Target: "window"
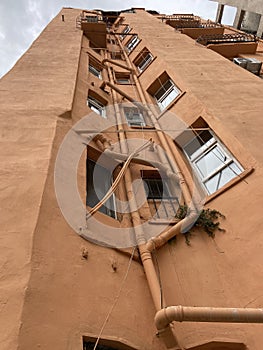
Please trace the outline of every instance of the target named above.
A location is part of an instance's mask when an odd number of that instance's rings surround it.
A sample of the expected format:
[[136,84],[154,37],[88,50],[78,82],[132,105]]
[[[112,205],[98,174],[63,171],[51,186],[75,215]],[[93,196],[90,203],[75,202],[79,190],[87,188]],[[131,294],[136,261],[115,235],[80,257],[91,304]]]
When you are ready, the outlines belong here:
[[92,73],[92,74],[100,79],[102,79],[101,74],[101,73],[100,69],[96,68],[91,62],[89,65],[89,72]]
[[128,43],[126,47],[129,54],[135,47],[136,47],[140,40],[136,34]]
[[105,105],[93,96],[89,95],[88,97],[87,104],[91,110],[105,118],[106,118],[106,114]]
[[161,111],[162,111],[170,105],[170,103],[176,99],[176,97],[180,95],[181,91],[174,83],[166,72],[163,72],[150,86],[147,90],[148,93],[151,94],[157,103]]
[[90,40],[89,43],[90,48],[92,48],[92,50],[98,54],[102,53],[101,52],[101,49],[94,43]]
[[171,193],[169,180],[168,178],[160,177],[158,171],[142,171],[142,176],[144,183],[145,190],[147,195],[147,199],[149,207],[152,217],[159,219],[174,219],[179,205],[178,198]]
[[195,172],[205,188],[208,194],[212,194],[218,190],[238,175],[242,173],[243,169],[239,163],[234,158],[224,146],[216,137],[213,132],[205,122],[205,129],[206,130],[198,130],[190,129],[186,131],[176,139],[176,143],[179,139],[179,143],[189,160]]
[[126,37],[126,33],[127,35],[131,30],[132,29],[128,26],[126,26],[122,32],[121,36],[120,34],[120,39],[122,40]]
[[151,62],[153,59],[153,55],[145,48],[140,54],[134,61],[135,66],[136,66],[139,72],[140,73],[144,71]]
[[[91,207],[94,207],[105,195],[109,189],[112,183],[112,175],[110,171],[89,159],[87,159],[87,166],[86,164],[87,172],[87,191],[86,204]],[[99,210],[101,212],[116,219],[115,198],[113,194],[107,201]],[[94,177],[96,181],[94,185]]]
[[180,90],[176,87],[171,79],[169,79],[164,82],[155,94],[154,96],[161,111],[165,109],[180,93]]
[[116,82],[119,84],[131,84],[131,75],[128,73],[120,73],[116,72],[115,75]]
[[116,60],[121,60],[123,59],[122,54],[120,51],[113,51],[109,54],[111,54],[111,59]]
[[138,126],[142,127],[146,125],[142,114],[138,108],[134,107],[124,107],[124,113],[129,126]]

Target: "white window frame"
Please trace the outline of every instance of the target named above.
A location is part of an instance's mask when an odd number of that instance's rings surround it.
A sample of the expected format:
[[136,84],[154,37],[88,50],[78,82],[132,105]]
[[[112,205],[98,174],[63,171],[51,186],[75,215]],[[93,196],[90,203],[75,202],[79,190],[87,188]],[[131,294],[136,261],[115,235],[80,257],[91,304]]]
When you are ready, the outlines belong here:
[[105,105],[92,96],[88,96],[87,103],[87,104],[91,110],[98,114],[104,118],[106,118],[106,110]]
[[137,68],[139,72],[139,73],[143,72],[152,61],[153,59],[153,55],[149,52],[148,51],[144,57],[142,53],[142,56],[140,60],[138,64],[137,62]]
[[89,72],[93,74],[95,76],[100,79],[102,79],[101,72],[101,70],[100,70],[90,63],[89,66]]
[[146,125],[143,115],[137,107],[124,107],[124,112],[128,125],[132,127],[145,127]]
[[134,37],[127,43],[126,48],[129,54],[136,46],[137,46],[140,41],[139,37],[137,36],[139,35],[134,35],[136,36],[132,36]]
[[[201,182],[207,193],[210,195],[216,192],[234,178],[240,175],[244,170],[242,167],[237,161],[217,138],[214,134],[211,129],[207,129],[211,136],[209,140],[205,142],[201,140],[200,134],[193,137],[183,147],[184,152],[189,160],[198,178]],[[190,143],[196,141],[197,143],[200,139],[200,146],[191,154],[185,150]],[[211,154],[222,164],[218,164],[214,169],[210,169],[212,162],[210,157],[210,163],[208,159]],[[227,169],[229,169],[231,173],[228,179],[220,184],[222,178],[223,172]],[[217,182],[212,190],[213,184],[208,187],[208,181],[215,179]],[[203,165],[197,164],[203,161]],[[208,165],[206,169],[205,163]]]
[[121,36],[120,34],[120,39],[122,40],[127,36],[124,34],[128,34],[131,30],[130,26],[126,26],[122,32]]
[[[162,111],[167,107],[168,107],[173,100],[177,98],[178,94],[179,96],[181,92],[175,85],[171,79],[167,79],[162,85],[155,93],[154,96],[161,111]],[[157,95],[162,91],[163,89],[163,91],[162,95],[158,96]]]

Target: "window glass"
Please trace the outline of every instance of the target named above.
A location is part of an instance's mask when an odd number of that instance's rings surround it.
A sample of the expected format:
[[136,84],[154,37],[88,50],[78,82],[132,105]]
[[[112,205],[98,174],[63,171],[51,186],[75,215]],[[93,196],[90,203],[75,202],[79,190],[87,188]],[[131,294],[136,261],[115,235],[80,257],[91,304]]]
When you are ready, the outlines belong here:
[[127,45],[126,47],[128,51],[129,52],[130,52],[136,47],[140,40],[137,35],[133,37]]
[[124,107],[124,113],[127,121],[130,126],[145,126],[145,122],[142,114],[138,108],[134,107]]
[[163,110],[180,94],[180,90],[178,89],[170,79],[169,79],[164,83],[162,85],[157,91],[154,96],[156,99],[159,106],[161,110]]
[[210,129],[207,130],[197,131],[190,140],[182,146],[184,151],[188,157],[198,177],[201,180],[209,195],[215,192],[235,177],[242,173],[243,168],[225,148],[223,144],[219,141]]
[[144,54],[142,54],[141,58],[137,64],[137,67],[139,71],[140,72],[144,71],[153,59],[153,57],[151,53],[149,51],[147,54],[147,52]]
[[99,101],[93,97],[91,96],[89,96],[87,102],[88,105],[91,110],[105,118],[106,118],[106,116],[105,105],[104,105]]
[[97,68],[96,68],[91,64],[89,64],[89,72],[93,73],[92,74],[100,79],[102,79],[101,75],[101,71]]

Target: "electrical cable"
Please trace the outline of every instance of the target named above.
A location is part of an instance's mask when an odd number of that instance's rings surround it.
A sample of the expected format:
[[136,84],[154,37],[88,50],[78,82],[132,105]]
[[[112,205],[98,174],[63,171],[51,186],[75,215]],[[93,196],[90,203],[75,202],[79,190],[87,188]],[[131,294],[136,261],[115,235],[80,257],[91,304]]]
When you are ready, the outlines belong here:
[[129,261],[127,269],[123,279],[120,286],[119,290],[111,307],[105,319],[98,336],[93,348],[93,350],[96,350],[98,344],[104,329],[119,299],[123,287],[126,280],[127,280],[128,274],[130,270],[131,265],[136,248],[137,247],[134,247],[131,255]]

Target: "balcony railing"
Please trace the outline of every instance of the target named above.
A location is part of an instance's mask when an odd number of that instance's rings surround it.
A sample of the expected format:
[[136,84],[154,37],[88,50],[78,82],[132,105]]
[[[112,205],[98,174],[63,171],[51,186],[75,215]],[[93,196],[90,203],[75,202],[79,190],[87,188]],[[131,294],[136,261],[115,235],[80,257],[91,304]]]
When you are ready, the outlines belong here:
[[238,43],[253,42],[257,42],[258,40],[256,36],[243,34],[223,34],[219,35],[215,34],[217,35],[203,35],[197,38],[196,42],[206,46],[206,45],[213,44],[233,43]]

